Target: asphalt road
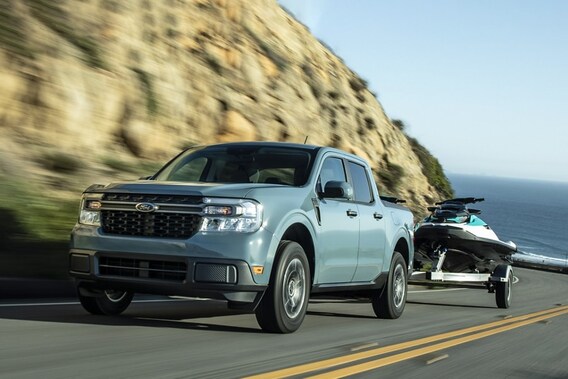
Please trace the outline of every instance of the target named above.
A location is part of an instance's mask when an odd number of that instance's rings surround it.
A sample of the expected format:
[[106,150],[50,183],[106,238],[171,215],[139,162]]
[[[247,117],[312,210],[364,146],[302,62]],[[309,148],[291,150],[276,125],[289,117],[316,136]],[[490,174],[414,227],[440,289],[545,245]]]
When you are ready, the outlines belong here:
[[293,377],[416,378],[568,378],[568,275],[516,268],[515,273],[519,280],[514,286],[512,308],[505,310],[496,308],[494,296],[483,290],[469,289],[432,290],[424,287],[412,287],[405,313],[399,320],[381,320],[374,318],[370,304],[346,302],[326,303],[312,302],[301,330],[289,335],[262,334],[252,314],[239,314],[228,310],[223,302],[188,299],[139,297],[121,317],[90,316],[72,299],[0,299],[0,378],[236,378],[262,374],[269,378],[287,375]]

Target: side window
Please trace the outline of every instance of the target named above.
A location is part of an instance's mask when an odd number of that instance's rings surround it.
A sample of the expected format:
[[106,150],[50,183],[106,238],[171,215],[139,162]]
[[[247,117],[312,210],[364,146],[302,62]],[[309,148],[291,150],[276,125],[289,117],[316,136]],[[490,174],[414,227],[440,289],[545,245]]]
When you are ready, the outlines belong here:
[[318,191],[322,192],[325,187],[326,183],[330,181],[346,181],[345,169],[343,165],[343,161],[338,158],[327,158],[323,163],[322,167],[318,181]]
[[354,200],[358,202],[367,203],[371,203],[373,200],[369,179],[365,167],[353,162],[348,162],[349,168],[353,182],[354,192]]

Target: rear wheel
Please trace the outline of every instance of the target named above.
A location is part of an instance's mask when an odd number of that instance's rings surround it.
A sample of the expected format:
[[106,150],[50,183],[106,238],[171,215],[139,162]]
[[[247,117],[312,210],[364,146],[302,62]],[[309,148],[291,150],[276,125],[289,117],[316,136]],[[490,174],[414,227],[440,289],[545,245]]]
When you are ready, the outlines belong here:
[[398,252],[394,252],[392,259],[387,282],[383,289],[377,292],[372,299],[372,303],[373,309],[377,317],[385,319],[395,319],[401,316],[405,307],[407,292],[407,274],[406,263],[402,255]]
[[310,275],[309,266],[304,250],[298,243],[291,241],[282,241],[278,249],[269,286],[256,310],[256,318],[259,324],[264,331],[275,333],[290,333],[296,331],[300,326],[305,316],[309,298]]
[[133,298],[134,294],[128,291],[104,290],[102,296],[96,297],[90,297],[81,294],[80,290],[78,290],[78,295],[80,303],[87,312],[97,315],[118,315],[127,309]]

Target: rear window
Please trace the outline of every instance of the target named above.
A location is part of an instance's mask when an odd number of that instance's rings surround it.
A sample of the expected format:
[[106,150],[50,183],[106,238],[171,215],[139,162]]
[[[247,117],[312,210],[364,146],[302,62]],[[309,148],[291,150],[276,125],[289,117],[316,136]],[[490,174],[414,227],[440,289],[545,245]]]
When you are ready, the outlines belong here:
[[354,200],[358,202],[367,203],[371,203],[373,200],[369,178],[366,171],[365,167],[361,165],[357,164],[353,162],[349,162],[349,167],[351,175],[353,181],[354,193]]

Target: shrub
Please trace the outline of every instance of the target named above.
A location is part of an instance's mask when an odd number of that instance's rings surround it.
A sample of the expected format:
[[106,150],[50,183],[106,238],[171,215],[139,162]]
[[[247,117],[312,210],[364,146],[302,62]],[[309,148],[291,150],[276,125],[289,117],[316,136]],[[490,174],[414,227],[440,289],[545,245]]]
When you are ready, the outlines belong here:
[[3,0],[0,4],[0,46],[13,53],[26,58],[33,58],[34,55],[32,50],[29,45],[25,32],[25,25],[22,19],[15,14],[13,5],[11,1]]
[[403,120],[397,119],[392,119],[391,121],[392,125],[393,125],[399,129],[399,130],[403,131],[406,129],[406,125]]
[[29,237],[26,228],[23,226],[18,218],[18,216],[14,210],[3,208],[0,207],[0,239],[3,241],[10,240],[18,238],[25,238]]
[[136,177],[147,176],[155,173],[164,165],[160,162],[153,161],[147,160],[141,160],[137,162],[130,162],[123,160],[111,157],[105,157],[102,161],[106,166],[118,172],[122,172],[135,174]]
[[392,163],[387,160],[385,169],[378,172],[378,176],[380,180],[387,188],[389,190],[393,192],[395,191],[401,182],[401,180],[404,175],[404,169],[399,165]]
[[297,18],[293,12],[292,12],[287,8],[281,5],[279,6],[293,19],[304,27],[308,31],[310,31],[309,27],[303,23]]
[[31,9],[31,14],[39,21],[82,51],[85,57],[85,60],[88,65],[95,68],[105,68],[106,66],[101,56],[101,50],[97,43],[91,38],[77,34],[71,25],[68,14],[61,6],[61,0],[26,0]]
[[331,46],[321,39],[318,38],[318,42],[331,53],[335,56],[337,56],[337,55]]
[[81,161],[77,158],[73,156],[66,153],[60,152],[53,152],[44,154],[40,162],[46,169],[60,173],[69,174],[77,172],[82,166]]
[[140,161],[137,166],[136,168],[136,172],[140,175],[144,175],[146,176],[152,174],[152,175],[156,173],[159,169],[163,167],[165,163],[164,162],[148,161]]
[[143,70],[138,68],[131,68],[132,71],[135,72],[141,85],[146,97],[146,103],[147,111],[149,115],[156,115],[158,112],[158,103],[156,95],[154,89],[150,74]]
[[350,87],[356,92],[359,92],[365,89],[367,89],[368,85],[368,82],[364,79],[360,78],[359,76],[355,76],[350,79],[349,82]]
[[37,193],[37,186],[30,187],[29,183],[22,183],[6,177],[0,177],[3,184],[0,188],[0,195],[4,201],[0,212],[0,227],[5,230],[2,235],[8,239],[40,239],[54,241],[68,241],[70,232],[76,220],[79,206],[79,195],[76,199],[70,200],[58,199],[42,193]]
[[340,96],[339,92],[337,91],[328,91],[328,94],[330,98],[335,100],[339,98]]
[[103,164],[112,169],[119,172],[133,172],[135,171],[135,167],[131,163],[112,157],[107,157],[102,160]]
[[206,53],[205,58],[205,60],[207,63],[215,73],[220,74],[222,73],[222,65],[217,58],[213,55],[209,53]]
[[125,5],[119,0],[102,0],[101,5],[102,3],[102,8],[111,12],[118,13],[125,11]]
[[[318,74],[317,76],[316,71],[310,63],[306,62],[301,67],[304,74],[307,82],[314,97],[318,99],[323,95],[325,91],[324,86],[318,79]],[[328,94],[333,98],[331,92]]]
[[364,119],[366,128],[369,130],[371,130],[376,129],[376,125],[375,120],[371,117],[365,117]]
[[259,43],[259,46],[266,56],[281,70],[285,70],[289,63],[288,59],[282,54],[277,51],[276,48],[267,42],[259,39],[257,42]]
[[414,152],[420,160],[422,167],[422,171],[428,181],[439,193],[443,198],[450,198],[454,196],[454,191],[448,179],[444,173],[442,166],[436,158],[423,146],[414,138],[407,136],[407,138],[411,145]]
[[245,31],[250,35],[253,40],[259,47],[266,56],[281,70],[285,70],[289,63],[288,59],[286,58],[284,54],[280,53],[276,47],[271,44],[264,38],[258,35],[251,29],[245,26]]

